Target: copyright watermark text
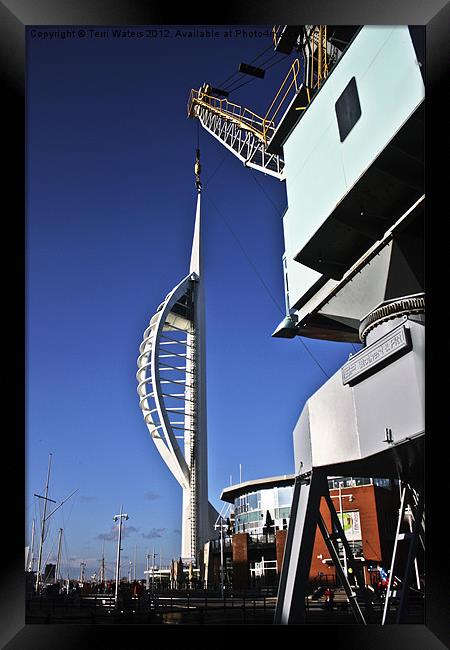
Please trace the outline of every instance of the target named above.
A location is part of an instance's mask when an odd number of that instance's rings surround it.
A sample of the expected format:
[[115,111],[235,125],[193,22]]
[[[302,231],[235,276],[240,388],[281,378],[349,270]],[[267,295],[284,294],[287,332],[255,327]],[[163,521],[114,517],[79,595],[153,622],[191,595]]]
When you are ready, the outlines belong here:
[[29,32],[31,38],[44,40],[97,39],[143,39],[147,38],[154,39],[209,39],[232,38],[243,38],[253,39],[270,37],[271,33],[269,29],[241,26],[219,30],[212,28],[196,28],[192,27],[184,28],[167,27],[161,28],[107,28],[91,27],[59,29],[32,28]]

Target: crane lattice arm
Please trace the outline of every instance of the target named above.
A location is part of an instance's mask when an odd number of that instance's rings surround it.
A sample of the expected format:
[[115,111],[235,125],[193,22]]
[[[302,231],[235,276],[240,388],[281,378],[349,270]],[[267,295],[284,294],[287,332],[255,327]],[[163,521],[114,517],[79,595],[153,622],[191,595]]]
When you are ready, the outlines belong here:
[[275,50],[284,53],[289,53],[294,45],[303,52],[303,65],[301,70],[299,58],[294,60],[264,118],[248,109],[226,99],[217,97],[212,86],[206,83],[201,86],[199,90],[191,90],[188,105],[188,117],[199,119],[202,126],[242,161],[244,165],[283,180],[284,161],[280,152],[280,147],[271,147],[274,152],[269,153],[271,141],[276,131],[275,118],[279,119],[285,109],[294,103],[295,110],[303,110],[310,102],[313,96],[328,75],[330,67],[336,60],[334,49],[328,41],[326,26],[313,26],[294,28],[275,26],[274,31]]
[[205,129],[215,137],[247,166],[271,175],[283,180],[283,173],[284,162],[280,155],[267,153],[267,145],[275,129],[273,121],[259,116],[248,109],[224,99],[220,99],[208,93],[209,84],[205,84],[198,90],[191,90],[188,106],[188,117],[197,118]]

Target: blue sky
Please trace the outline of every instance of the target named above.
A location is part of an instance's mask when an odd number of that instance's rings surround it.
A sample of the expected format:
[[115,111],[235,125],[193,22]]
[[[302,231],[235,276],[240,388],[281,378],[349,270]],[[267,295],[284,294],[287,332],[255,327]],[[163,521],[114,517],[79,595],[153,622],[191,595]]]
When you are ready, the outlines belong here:
[[[196,201],[193,171],[198,125],[185,115],[189,91],[207,81],[216,86],[272,45],[269,36],[235,35],[236,26],[231,37],[213,39],[177,36],[135,37],[114,38],[109,27],[107,37],[40,38],[37,31],[61,32],[64,28],[41,28],[27,36],[27,322],[26,326],[27,394],[27,530],[40,508],[34,493],[43,494],[49,453],[53,454],[49,496],[59,502],[77,487],[79,491],[52,518],[43,558],[54,558],[58,527],[64,527],[63,569],[76,577],[83,559],[88,576],[97,568],[103,544],[111,578],[115,555],[113,520],[122,502],[130,518],[125,527],[122,575],[137,548],[137,575],[142,576],[146,551],[162,552],[164,564],[180,553],[181,491],[151,442],[137,402],[135,371],[141,336],[159,303],[188,270]],[[270,335],[281,320],[284,301],[281,258],[284,250],[281,216],[287,203],[284,183],[245,167],[201,127],[199,131],[204,186],[203,223],[207,334],[208,466],[210,501],[220,510],[220,492],[231,480],[238,483],[240,462],[243,480],[293,472],[292,430],[306,400],[355,350],[351,345],[309,340],[279,340]],[[255,64],[271,60],[264,80],[256,79],[230,94],[230,99],[264,115],[287,71],[292,57],[275,56],[270,48]],[[252,79],[236,74],[234,86]]]

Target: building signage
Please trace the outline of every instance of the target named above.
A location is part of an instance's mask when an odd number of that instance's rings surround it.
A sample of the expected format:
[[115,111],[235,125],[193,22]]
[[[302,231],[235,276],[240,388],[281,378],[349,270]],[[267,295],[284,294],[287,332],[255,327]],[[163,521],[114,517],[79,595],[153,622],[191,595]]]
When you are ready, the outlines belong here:
[[362,537],[361,535],[360,516],[359,511],[352,511],[348,512],[344,512],[341,519],[340,513],[337,513],[344,532],[348,541],[361,541]]
[[385,365],[411,349],[411,341],[409,329],[402,324],[354,356],[342,367],[342,380],[344,385],[355,383],[368,375],[381,369]]

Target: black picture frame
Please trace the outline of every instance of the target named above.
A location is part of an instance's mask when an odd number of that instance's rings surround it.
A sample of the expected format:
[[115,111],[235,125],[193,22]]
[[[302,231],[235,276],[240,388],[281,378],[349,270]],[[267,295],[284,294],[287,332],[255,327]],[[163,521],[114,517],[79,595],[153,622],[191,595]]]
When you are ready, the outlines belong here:
[[[446,0],[398,0],[381,4],[364,0],[330,1],[294,3],[288,0],[228,3],[225,16],[223,5],[212,6],[208,11],[204,5],[187,3],[174,9],[154,5],[145,0],[39,0],[5,0],[0,3],[0,69],[2,78],[4,117],[4,156],[7,160],[4,176],[3,193],[4,255],[3,292],[4,322],[9,337],[4,337],[6,386],[11,394],[4,401],[6,412],[12,408],[13,418],[3,425],[3,538],[7,545],[2,557],[0,588],[0,644],[9,650],[93,647],[106,648],[112,642],[130,645],[136,633],[150,644],[153,631],[134,626],[25,625],[25,582],[23,569],[25,472],[25,419],[16,416],[24,412],[26,323],[24,302],[26,229],[25,224],[26,197],[25,168],[25,29],[32,25],[62,25],[223,24],[311,24],[405,24],[426,26],[426,107],[427,139],[426,152],[428,208],[427,216],[447,217],[439,213],[446,179],[438,179],[439,165],[430,172],[430,162],[439,160],[442,132],[448,132],[444,101],[444,75],[448,75],[448,26],[450,22],[450,10]],[[318,645],[369,650],[373,648],[443,648],[448,635],[448,594],[444,576],[446,548],[443,505],[432,505],[436,482],[441,483],[443,500],[447,494],[445,458],[427,445],[427,500],[431,504],[428,531],[426,625],[372,626],[304,626],[298,631],[283,627],[264,628],[264,644],[272,639],[279,643],[309,643],[315,640]],[[189,636],[195,646],[206,644],[219,645],[241,643],[240,638],[251,632],[253,645],[261,632],[249,626],[240,629],[238,635],[227,626],[222,635],[217,627],[205,629],[196,628]],[[433,407],[427,410],[427,427],[435,434],[434,441],[448,435]],[[429,282],[439,259],[427,255],[427,293],[437,296]],[[156,631],[172,642],[174,634],[187,634],[184,628],[165,626]],[[438,345],[427,336],[427,369]],[[434,236],[427,225],[427,251]],[[432,123],[438,126],[438,134],[430,133]],[[433,567],[442,556],[441,568]]]

